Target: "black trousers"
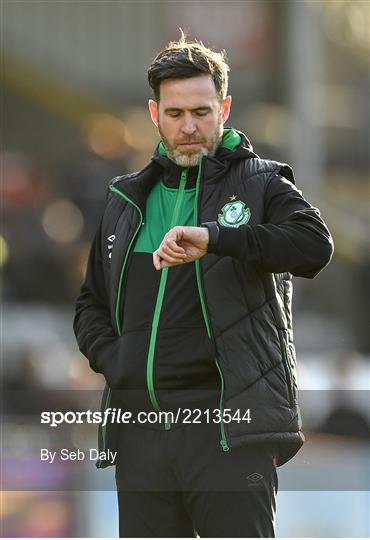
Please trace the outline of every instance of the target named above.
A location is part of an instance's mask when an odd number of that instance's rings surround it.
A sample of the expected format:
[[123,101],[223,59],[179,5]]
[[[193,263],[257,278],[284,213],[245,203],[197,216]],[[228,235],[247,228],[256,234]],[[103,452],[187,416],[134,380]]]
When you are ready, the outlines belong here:
[[278,483],[274,457],[275,451],[272,445],[261,443],[223,451],[220,445],[220,424],[203,423],[183,425],[167,431],[160,431],[131,424],[123,426],[116,466],[116,480],[119,510],[119,537],[195,537],[197,533],[201,537],[275,537],[275,525],[276,496]]

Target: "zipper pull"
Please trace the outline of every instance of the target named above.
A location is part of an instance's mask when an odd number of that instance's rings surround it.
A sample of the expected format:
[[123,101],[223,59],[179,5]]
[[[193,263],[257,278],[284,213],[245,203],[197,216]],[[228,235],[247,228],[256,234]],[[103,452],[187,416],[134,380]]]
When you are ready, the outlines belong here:
[[229,451],[230,449],[226,441],[227,440],[221,439],[220,443],[223,450],[224,451]]

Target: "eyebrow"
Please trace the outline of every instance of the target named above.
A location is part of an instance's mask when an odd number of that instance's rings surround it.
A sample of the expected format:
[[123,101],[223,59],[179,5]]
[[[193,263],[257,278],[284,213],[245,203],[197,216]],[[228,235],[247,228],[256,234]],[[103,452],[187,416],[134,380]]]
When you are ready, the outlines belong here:
[[[207,106],[200,106],[202,107],[197,107],[193,109],[190,109],[190,112],[203,111],[210,111],[211,109],[211,107]],[[182,109],[174,107],[168,107],[170,108],[166,108],[164,112],[168,113],[169,112],[181,112],[185,109]]]

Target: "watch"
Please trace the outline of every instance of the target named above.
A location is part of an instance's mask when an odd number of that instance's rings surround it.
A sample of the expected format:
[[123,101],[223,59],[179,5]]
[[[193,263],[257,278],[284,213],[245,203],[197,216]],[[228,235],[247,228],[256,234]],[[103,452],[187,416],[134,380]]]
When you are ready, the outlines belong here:
[[205,222],[200,225],[201,227],[205,227],[208,229],[209,233],[209,239],[207,251],[212,253],[213,249],[214,248],[215,248],[218,242],[219,236],[220,231],[218,223],[215,221],[211,222]]

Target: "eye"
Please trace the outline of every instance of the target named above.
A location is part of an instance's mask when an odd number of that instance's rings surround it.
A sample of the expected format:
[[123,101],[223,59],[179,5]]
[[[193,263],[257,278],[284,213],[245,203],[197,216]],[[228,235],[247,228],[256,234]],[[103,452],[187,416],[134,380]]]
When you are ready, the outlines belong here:
[[180,113],[178,112],[169,112],[168,115],[173,118],[176,118],[180,116]]
[[202,117],[207,115],[209,111],[207,110],[199,110],[201,111],[197,111],[195,112],[196,116]]

